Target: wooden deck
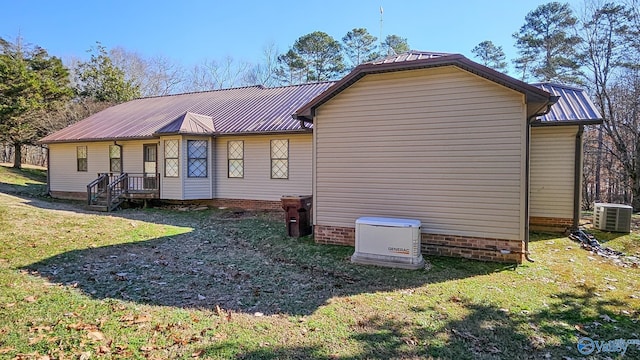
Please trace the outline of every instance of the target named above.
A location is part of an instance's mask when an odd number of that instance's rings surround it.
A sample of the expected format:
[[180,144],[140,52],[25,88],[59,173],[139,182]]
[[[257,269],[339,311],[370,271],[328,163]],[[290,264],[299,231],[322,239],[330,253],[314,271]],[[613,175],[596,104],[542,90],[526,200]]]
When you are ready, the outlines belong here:
[[141,174],[123,173],[119,174],[107,173],[99,173],[98,178],[87,185],[87,201],[89,206],[98,209],[105,209],[102,211],[111,211],[117,209],[122,202],[127,200],[138,199],[148,200],[160,198],[159,180],[159,174]]

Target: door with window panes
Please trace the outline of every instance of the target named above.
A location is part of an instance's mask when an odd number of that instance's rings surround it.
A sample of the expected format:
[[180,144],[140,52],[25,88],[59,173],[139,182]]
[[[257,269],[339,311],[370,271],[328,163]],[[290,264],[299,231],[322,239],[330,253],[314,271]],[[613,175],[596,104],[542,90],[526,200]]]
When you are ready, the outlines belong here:
[[148,190],[152,190],[157,189],[157,144],[144,144],[143,147],[144,168],[143,181],[143,189]]

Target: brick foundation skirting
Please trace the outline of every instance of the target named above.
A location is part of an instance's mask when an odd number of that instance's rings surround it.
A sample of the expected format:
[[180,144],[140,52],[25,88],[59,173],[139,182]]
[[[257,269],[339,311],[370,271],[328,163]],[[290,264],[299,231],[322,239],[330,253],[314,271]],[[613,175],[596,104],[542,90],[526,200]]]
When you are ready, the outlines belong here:
[[[524,259],[524,242],[520,241],[486,238],[431,234],[427,234],[423,233],[421,250],[423,254],[467,258],[485,261],[493,261],[511,263],[522,263]],[[355,246],[355,228],[334,226],[315,225],[314,228],[314,239],[316,243],[325,244]]]
[[[237,208],[247,210],[282,210],[282,204],[280,200],[275,201],[242,199],[209,199],[187,200],[178,200],[158,199],[158,203],[173,204],[182,204],[186,205],[191,204],[205,205],[215,207]],[[87,192],[77,192],[51,191],[50,195],[54,198],[72,200],[81,200],[86,201],[87,197]]]
[[524,259],[524,242],[517,240],[509,240],[489,238],[448,235],[430,234],[422,233],[422,251],[424,254],[441,256],[460,257],[485,261],[492,261],[510,263],[522,263]]
[[529,228],[533,231],[544,231],[564,233],[573,226],[573,219],[569,218],[538,217],[533,217],[533,215],[530,219]]
[[314,225],[314,239],[316,243],[338,245],[355,246],[355,228],[344,227],[330,226]]
[[206,202],[210,205],[217,207],[240,208],[246,210],[282,210],[282,204],[280,200],[276,201],[260,200],[238,199],[213,199]]
[[82,200],[86,201],[87,199],[87,193],[85,192],[78,192],[56,191],[50,191],[50,196],[54,198],[60,199],[73,200]]

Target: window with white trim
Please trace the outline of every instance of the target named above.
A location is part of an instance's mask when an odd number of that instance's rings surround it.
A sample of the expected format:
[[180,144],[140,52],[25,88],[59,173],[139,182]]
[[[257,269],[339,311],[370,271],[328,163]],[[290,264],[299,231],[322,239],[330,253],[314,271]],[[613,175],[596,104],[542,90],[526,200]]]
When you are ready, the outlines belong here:
[[88,170],[87,150],[87,146],[77,146],[77,171],[80,172],[87,172]]
[[164,177],[179,177],[179,140],[164,140]]
[[239,141],[228,141],[227,145],[228,171],[228,178],[244,178],[244,141]]
[[198,177],[202,178],[207,177],[208,170],[207,167],[208,145],[208,140],[187,140],[188,173],[188,177]]
[[271,140],[271,179],[288,179],[289,175],[289,140],[283,139],[285,140]]

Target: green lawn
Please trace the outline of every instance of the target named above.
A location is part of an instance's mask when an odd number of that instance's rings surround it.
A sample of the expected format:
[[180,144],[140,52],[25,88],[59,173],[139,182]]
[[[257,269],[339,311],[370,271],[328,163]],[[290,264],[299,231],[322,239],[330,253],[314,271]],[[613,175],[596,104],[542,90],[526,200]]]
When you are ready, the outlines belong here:
[[[353,248],[315,245],[311,239],[296,240],[285,237],[280,214],[235,212],[227,210],[181,211],[166,209],[129,209],[108,214],[86,212],[81,204],[52,201],[42,195],[44,178],[42,171],[18,172],[0,165],[0,359],[35,359],[122,358],[306,359],[427,358],[466,359],[536,358],[543,359],[582,358],[576,346],[579,337],[588,336],[596,340],[637,339],[640,332],[640,268],[621,266],[583,250],[567,238],[533,233],[532,256],[537,262],[516,267],[458,259],[429,257],[430,270],[409,271],[353,265],[348,260]],[[598,234],[610,246],[640,256],[640,235]],[[623,358],[640,358],[640,348],[631,344]],[[618,353],[594,354],[594,358],[621,357]]]

